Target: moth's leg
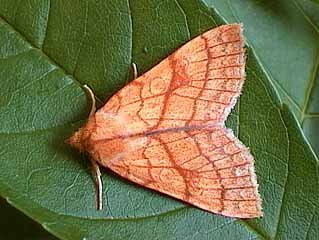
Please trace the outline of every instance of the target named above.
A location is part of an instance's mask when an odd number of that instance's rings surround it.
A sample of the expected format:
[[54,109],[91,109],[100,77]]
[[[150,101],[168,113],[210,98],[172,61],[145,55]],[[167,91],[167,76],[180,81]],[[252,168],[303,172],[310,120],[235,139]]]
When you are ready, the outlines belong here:
[[[102,195],[103,184],[102,186],[101,174],[99,166],[96,161],[91,158],[90,159],[92,166],[92,173],[95,184],[96,192],[96,198],[97,210],[102,210],[103,206]],[[92,103],[91,110],[89,116],[93,115],[95,113],[96,109],[96,102],[94,94],[92,90],[86,85],[82,86],[85,88],[91,98]]]
[[99,166],[96,161],[91,158],[90,158],[92,166],[92,174],[94,179],[96,191],[96,204],[97,210],[101,210],[103,209],[102,192],[103,187],[101,178],[101,174]]
[[138,75],[137,67],[135,63],[132,63],[133,77],[133,79],[136,79]]

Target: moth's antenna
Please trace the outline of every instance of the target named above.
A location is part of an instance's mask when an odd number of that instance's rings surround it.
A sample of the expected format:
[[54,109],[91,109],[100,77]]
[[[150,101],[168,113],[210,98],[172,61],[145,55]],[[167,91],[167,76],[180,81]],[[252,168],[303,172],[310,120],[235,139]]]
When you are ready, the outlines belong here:
[[[92,174],[94,179],[96,191],[96,198],[97,210],[101,210],[103,209],[102,192],[103,187],[101,178],[101,174],[99,166],[95,160],[91,158],[90,159],[92,166]],[[94,94],[90,87],[87,85],[82,86],[85,88],[89,95],[91,99],[92,103],[91,110],[89,116],[89,117],[93,115],[95,113],[96,109],[96,102]]]
[[138,73],[136,64],[134,63],[130,64],[132,65],[133,73],[133,79],[136,79],[138,77]]
[[96,109],[96,102],[95,97],[93,92],[89,86],[85,84],[84,86],[83,86],[88,93],[90,97],[92,102],[91,109],[89,116],[93,115],[95,113]]

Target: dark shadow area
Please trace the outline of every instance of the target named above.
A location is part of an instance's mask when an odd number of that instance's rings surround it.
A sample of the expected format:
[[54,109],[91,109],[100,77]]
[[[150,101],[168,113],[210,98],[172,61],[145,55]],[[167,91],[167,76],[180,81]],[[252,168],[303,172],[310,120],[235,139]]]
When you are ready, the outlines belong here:
[[18,240],[16,239],[23,240],[57,240],[57,238],[52,235],[45,230],[41,225],[32,220],[21,212],[10,205],[4,199],[0,197],[0,239],[7,240]]

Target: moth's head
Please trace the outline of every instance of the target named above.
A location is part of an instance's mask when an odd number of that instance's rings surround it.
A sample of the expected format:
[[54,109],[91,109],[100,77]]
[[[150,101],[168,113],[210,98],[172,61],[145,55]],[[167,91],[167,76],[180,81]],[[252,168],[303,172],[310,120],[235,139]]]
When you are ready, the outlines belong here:
[[89,118],[86,124],[73,134],[70,138],[65,142],[81,152],[88,154],[92,158],[97,161],[102,162],[112,159],[116,156],[120,155],[126,151],[126,148],[131,144],[126,140],[125,136],[129,135],[128,126],[128,122],[127,117],[121,115],[108,113],[103,111],[104,110],[100,110]]
[[84,146],[82,138],[83,134],[81,130],[81,129],[79,130],[73,134],[70,138],[68,138],[65,142],[70,145],[74,148],[79,150],[81,152],[85,151],[84,150]]
[[74,148],[80,151],[80,152],[84,152],[88,150],[88,146],[90,138],[90,136],[93,130],[94,120],[92,117],[90,117],[87,123],[77,131],[70,136],[66,141],[66,143],[70,145]]

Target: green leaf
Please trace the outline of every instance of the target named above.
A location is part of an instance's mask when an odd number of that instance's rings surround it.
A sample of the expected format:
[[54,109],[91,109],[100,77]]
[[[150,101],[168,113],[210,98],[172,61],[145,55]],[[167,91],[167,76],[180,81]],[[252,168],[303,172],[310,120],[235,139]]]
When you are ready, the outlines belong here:
[[282,101],[288,105],[295,114],[315,152],[319,157],[319,45],[319,6],[307,0],[282,0],[278,1],[234,0],[205,0],[208,6],[215,7],[227,22],[242,22],[245,27],[245,35],[250,46],[254,50],[261,65],[268,77],[278,92]]
[[64,142],[71,132],[81,125],[88,115],[90,101],[81,87],[84,83],[89,84],[102,102],[128,81],[131,62],[136,62],[140,74],[153,66],[179,46],[198,34],[221,23],[220,17],[197,0],[181,1],[132,0],[102,1],[61,1],[30,0],[24,1],[0,0],[0,77],[4,90],[0,95],[0,162],[0,193],[13,205],[40,223],[47,230],[62,239],[242,239],[315,239],[318,234],[318,205],[319,201],[318,178],[318,161],[306,142],[296,121],[286,107],[279,102],[267,76],[251,50],[248,50],[247,78],[242,96],[227,123],[251,150],[255,158],[256,171],[263,201],[264,217],[248,221],[223,217],[203,211],[127,182],[107,171],[103,171],[104,199],[107,204],[101,213],[95,210],[95,194],[87,159],[71,150]]

